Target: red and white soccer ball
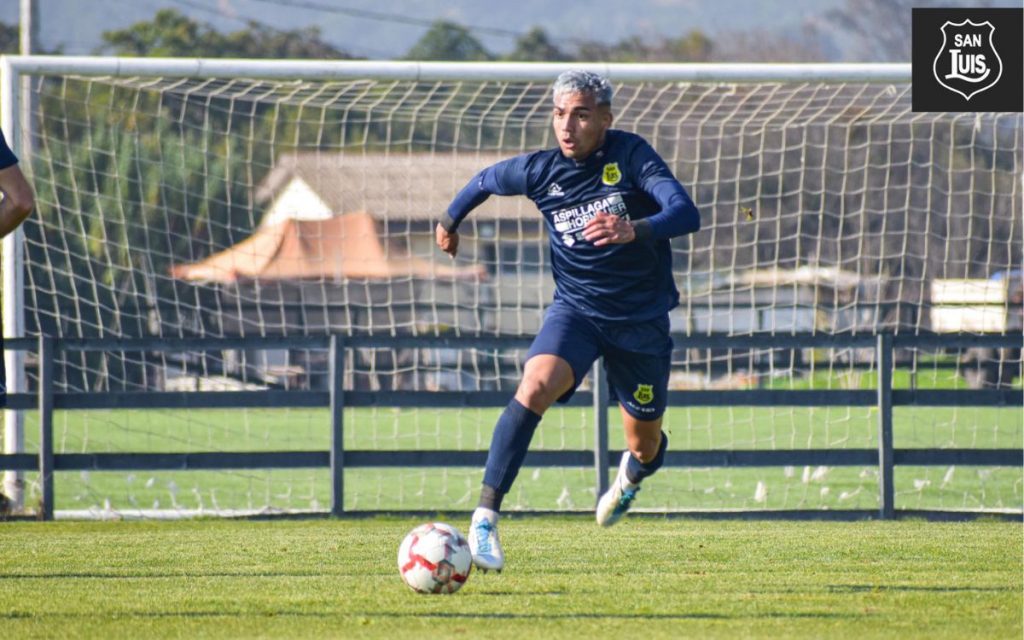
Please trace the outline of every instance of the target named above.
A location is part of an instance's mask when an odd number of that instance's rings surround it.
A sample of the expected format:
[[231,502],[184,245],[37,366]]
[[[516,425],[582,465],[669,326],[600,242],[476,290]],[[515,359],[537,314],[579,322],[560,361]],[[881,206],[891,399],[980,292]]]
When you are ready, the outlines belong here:
[[417,527],[406,536],[398,550],[398,565],[401,577],[410,588],[421,593],[453,593],[459,590],[466,581],[470,573],[472,565],[472,558],[468,542],[458,530],[448,524],[440,523],[428,523]]

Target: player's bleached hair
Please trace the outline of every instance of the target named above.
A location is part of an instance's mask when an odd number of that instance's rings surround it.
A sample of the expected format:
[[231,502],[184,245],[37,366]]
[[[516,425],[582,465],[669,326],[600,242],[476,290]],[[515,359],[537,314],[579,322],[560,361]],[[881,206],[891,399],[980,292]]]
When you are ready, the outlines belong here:
[[589,71],[579,70],[569,70],[560,74],[553,84],[552,93],[555,100],[561,93],[583,93],[593,95],[597,104],[610,106],[613,93],[612,85],[608,80],[598,74]]

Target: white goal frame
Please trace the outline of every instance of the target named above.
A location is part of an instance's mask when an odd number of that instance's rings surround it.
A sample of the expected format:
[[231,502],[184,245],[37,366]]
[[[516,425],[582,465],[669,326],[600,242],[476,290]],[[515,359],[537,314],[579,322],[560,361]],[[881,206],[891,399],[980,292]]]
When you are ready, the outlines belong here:
[[[73,56],[1,56],[0,61],[0,123],[12,149],[25,162],[32,156],[24,141],[32,139],[23,128],[31,126],[23,94],[22,79],[32,74],[72,74],[81,76],[116,77],[155,76],[189,78],[241,77],[261,79],[340,80],[362,78],[381,80],[434,81],[551,81],[558,73],[571,68],[595,71],[615,82],[664,82],[725,84],[755,82],[811,82],[908,83],[911,78],[911,64],[763,64],[759,63],[701,64],[513,63],[465,63],[386,61],[340,61],[135,58]],[[3,240],[3,329],[7,338],[24,338],[24,235],[20,229]],[[5,410],[4,453],[11,454],[24,452],[24,416],[21,410]],[[23,350],[4,353],[10,394],[27,392]],[[20,506],[22,499],[22,472],[6,472],[3,492]]]

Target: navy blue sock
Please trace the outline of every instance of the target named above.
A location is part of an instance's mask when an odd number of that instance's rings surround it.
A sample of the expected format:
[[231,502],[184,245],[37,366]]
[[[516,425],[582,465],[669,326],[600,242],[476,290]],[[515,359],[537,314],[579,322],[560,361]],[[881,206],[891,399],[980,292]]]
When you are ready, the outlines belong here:
[[492,438],[483,481],[485,489],[481,496],[481,506],[497,511],[500,507],[501,498],[509,491],[517,475],[525,457],[534,432],[542,417],[528,409],[513,398],[498,420]]
[[661,435],[661,440],[657,454],[650,462],[642,463],[634,456],[630,455],[627,463],[626,472],[626,476],[629,481],[634,484],[638,484],[645,478],[654,474],[663,464],[668,441],[667,435],[662,430]]

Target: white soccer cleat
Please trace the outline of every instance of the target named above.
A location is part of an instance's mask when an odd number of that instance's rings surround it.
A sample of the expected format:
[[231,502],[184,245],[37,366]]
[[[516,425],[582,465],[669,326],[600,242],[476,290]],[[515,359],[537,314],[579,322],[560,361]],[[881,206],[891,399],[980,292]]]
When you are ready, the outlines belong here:
[[491,570],[502,571],[504,564],[504,555],[497,532],[498,513],[488,509],[478,508],[473,515],[468,537],[473,563],[484,572]]
[[609,527],[617,523],[629,510],[640,489],[639,485],[630,483],[626,475],[626,469],[631,452],[625,451],[621,459],[617,474],[610,488],[599,499],[596,510],[596,519],[598,524],[604,527]]

